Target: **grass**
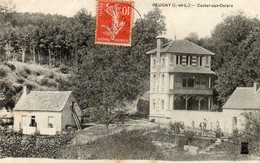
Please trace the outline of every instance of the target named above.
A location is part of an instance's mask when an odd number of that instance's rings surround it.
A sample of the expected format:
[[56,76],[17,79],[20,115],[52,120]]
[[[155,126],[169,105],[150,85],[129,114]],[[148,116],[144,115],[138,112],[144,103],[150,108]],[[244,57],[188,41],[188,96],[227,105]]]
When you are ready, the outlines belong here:
[[130,131],[124,130],[120,132],[109,136],[104,138],[100,138],[93,142],[89,144],[77,146],[71,146],[63,150],[61,157],[69,158],[73,159],[77,158],[86,159],[128,159],[135,160],[140,159],[138,160],[151,159],[162,159],[162,154],[152,142],[152,140],[147,136],[142,135],[146,130],[132,130]]
[[[240,155],[240,150],[234,150],[232,144],[221,144],[218,148],[213,150],[212,152],[206,153],[191,154],[183,150],[183,146],[189,144],[183,135],[179,134],[176,143],[175,139],[175,135],[169,132],[169,129],[157,127],[151,123],[150,127],[146,127],[149,122],[143,124],[142,128],[139,120],[138,122],[132,120],[125,125],[127,126],[121,127],[121,131],[116,127],[111,127],[108,134],[105,133],[105,127],[100,125],[94,126],[84,131],[81,131],[77,134],[78,144],[73,143],[63,149],[58,158],[69,159],[105,159],[136,160],[136,159],[143,160],[159,160],[182,161],[196,161],[219,160],[244,160],[255,159],[248,155]],[[204,149],[211,144],[214,143],[214,139],[208,139],[195,136],[190,145],[199,147],[200,149]]]

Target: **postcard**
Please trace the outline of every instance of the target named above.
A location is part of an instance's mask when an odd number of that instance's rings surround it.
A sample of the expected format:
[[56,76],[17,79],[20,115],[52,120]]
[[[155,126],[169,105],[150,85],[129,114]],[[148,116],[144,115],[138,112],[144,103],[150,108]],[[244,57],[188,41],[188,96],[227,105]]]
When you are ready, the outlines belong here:
[[213,161],[221,162],[230,161],[260,161],[260,17],[259,2],[255,0],[185,0],[55,0],[0,0],[0,162],[91,162],[166,162]]

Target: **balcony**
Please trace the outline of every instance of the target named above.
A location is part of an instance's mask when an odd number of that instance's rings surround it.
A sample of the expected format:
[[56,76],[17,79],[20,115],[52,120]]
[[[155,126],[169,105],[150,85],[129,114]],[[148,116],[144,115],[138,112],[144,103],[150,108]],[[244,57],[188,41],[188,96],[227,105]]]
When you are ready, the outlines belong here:
[[213,89],[204,89],[188,88],[173,88],[175,89],[170,89],[170,93],[177,94],[184,94],[182,95],[186,94],[185,95],[189,94],[196,95],[213,95]]

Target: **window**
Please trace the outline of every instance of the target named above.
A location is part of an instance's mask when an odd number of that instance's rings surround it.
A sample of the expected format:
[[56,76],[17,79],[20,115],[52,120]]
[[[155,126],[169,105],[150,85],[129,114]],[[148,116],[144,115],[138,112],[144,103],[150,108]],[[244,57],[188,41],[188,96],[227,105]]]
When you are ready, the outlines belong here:
[[173,89],[173,84],[174,86],[173,80],[174,82],[174,76],[172,75],[170,75],[170,89]]
[[202,64],[202,57],[200,57],[200,67]]
[[153,80],[152,87],[153,91],[155,91],[156,85],[156,75],[153,75]]
[[187,83],[187,79],[183,78],[185,79],[182,79],[182,87],[186,87]]
[[189,87],[193,88],[194,86],[194,79],[193,78],[189,78],[187,82],[187,87]]
[[166,66],[165,65],[165,58],[162,58],[162,67]]
[[200,88],[200,78],[199,77],[195,77],[195,81],[194,82],[195,86],[193,87],[197,88]]
[[176,76],[175,88],[199,88],[200,85],[200,81],[198,76],[186,75],[188,76]]
[[179,63],[179,55],[176,55],[176,65],[180,64]]
[[174,61],[174,54],[171,54],[170,59],[171,63],[175,62]]
[[54,117],[52,116],[48,116],[48,128],[53,128],[54,126]]
[[156,64],[156,59],[153,59],[153,65],[155,68]]
[[179,58],[179,64],[182,65],[183,56],[180,55]]
[[164,89],[164,77],[165,77],[163,73],[162,75],[162,81],[161,86],[163,92]]
[[189,60],[190,56],[186,56],[186,65],[189,65]]
[[182,86],[182,82],[181,77],[177,76],[176,75],[176,80],[175,87],[177,88],[181,88]]
[[26,126],[27,125],[26,122],[26,118],[27,116],[26,115],[22,115],[22,119],[21,126]]
[[203,76],[205,77],[201,77],[200,86],[200,88],[204,89],[208,88],[208,81],[207,77]]
[[156,104],[154,98],[153,100],[153,110],[157,109],[156,108]]
[[237,129],[237,117],[233,117],[232,126],[233,130]]
[[207,57],[206,55],[206,65],[208,65],[209,59],[208,55]]
[[198,57],[196,56],[191,56],[190,60],[190,64],[193,66],[197,66],[198,64]]
[[35,116],[31,116],[31,121],[29,126],[33,127],[37,127],[37,122],[36,124]]
[[161,109],[164,110],[164,100],[162,100],[161,103]]
[[186,63],[188,63],[187,59],[188,61],[188,56],[180,56],[181,58],[181,65],[189,65]]

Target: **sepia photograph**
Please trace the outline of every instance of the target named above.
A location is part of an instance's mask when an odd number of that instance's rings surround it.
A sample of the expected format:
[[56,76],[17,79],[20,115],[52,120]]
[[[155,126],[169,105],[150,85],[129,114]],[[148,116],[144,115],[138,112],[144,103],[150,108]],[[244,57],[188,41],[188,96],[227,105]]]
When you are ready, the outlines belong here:
[[0,0],[0,162],[7,159],[16,162],[26,159],[44,160],[41,159],[62,160],[101,160],[111,162],[112,160],[183,161],[260,161],[260,13],[258,0],[169,0]]

